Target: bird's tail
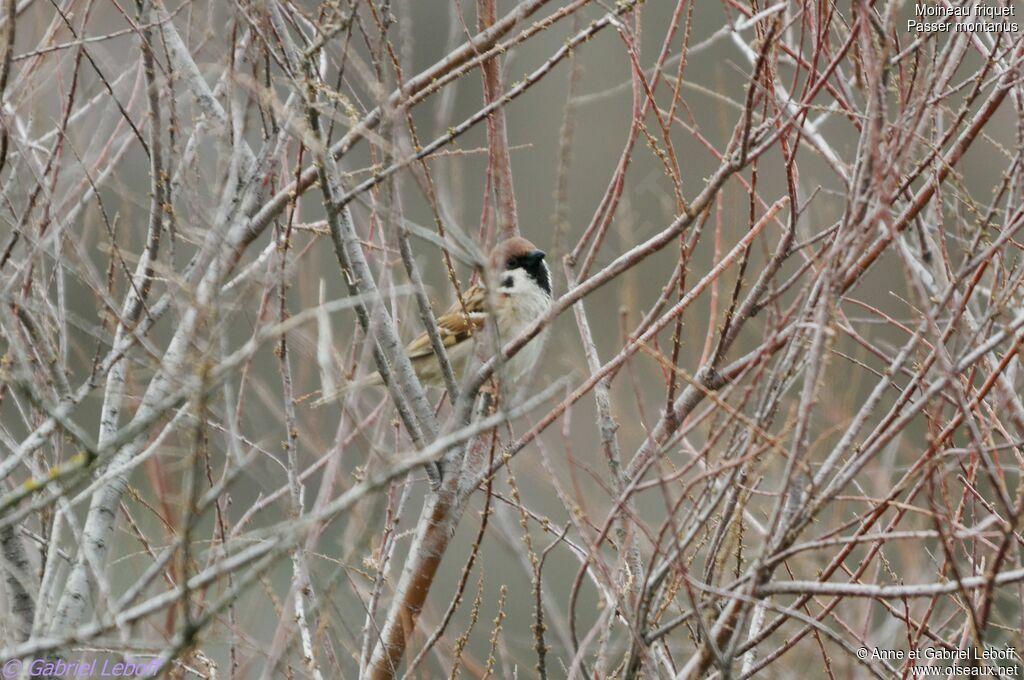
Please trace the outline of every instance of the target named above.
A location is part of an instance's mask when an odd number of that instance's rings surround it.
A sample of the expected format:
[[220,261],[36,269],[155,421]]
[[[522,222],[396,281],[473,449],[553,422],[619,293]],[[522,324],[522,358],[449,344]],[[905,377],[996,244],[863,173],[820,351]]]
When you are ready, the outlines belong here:
[[383,381],[379,373],[375,372],[359,379],[352,381],[337,389],[325,391],[323,395],[312,403],[313,407],[316,408],[340,399],[349,392],[354,390],[372,386],[382,385]]

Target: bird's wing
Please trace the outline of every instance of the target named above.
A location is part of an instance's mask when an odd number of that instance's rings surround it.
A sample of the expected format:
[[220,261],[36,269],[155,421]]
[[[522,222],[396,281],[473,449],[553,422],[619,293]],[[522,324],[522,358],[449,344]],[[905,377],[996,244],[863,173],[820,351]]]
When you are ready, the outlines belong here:
[[[482,327],[486,320],[486,291],[482,286],[474,285],[463,294],[462,298],[465,308],[457,301],[441,316],[436,320],[443,343],[446,349],[470,339],[475,331]],[[424,332],[407,345],[406,350],[410,360],[434,354],[428,335]]]

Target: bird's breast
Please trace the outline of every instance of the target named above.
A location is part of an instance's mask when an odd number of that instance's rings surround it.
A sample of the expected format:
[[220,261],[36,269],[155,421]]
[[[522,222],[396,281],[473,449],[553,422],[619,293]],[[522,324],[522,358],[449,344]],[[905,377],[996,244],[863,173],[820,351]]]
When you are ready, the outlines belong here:
[[[504,308],[499,316],[499,330],[503,343],[515,338],[548,312],[551,305],[551,298],[539,291],[535,295],[532,291],[513,294],[504,301]],[[535,337],[508,361],[503,372],[507,379],[515,381],[525,377],[538,361],[542,347],[541,336],[546,333],[546,329]]]

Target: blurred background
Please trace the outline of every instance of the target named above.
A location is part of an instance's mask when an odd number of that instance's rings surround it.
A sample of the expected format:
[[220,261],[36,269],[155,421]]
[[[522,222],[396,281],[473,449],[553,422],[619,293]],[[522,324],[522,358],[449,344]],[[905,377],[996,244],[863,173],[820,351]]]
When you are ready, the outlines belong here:
[[[589,275],[678,219],[677,187],[689,205],[723,164],[756,82],[750,115],[766,148],[725,181],[683,235],[584,298],[599,361],[612,360],[669,284],[685,293],[720,261],[780,197],[797,198],[799,215],[788,206],[682,315],[616,371],[609,392],[623,462],[649,442],[665,413],[674,334],[678,332],[676,397],[716,348],[738,280],[743,299],[790,227],[797,248],[768,283],[772,299],[744,322],[720,362],[728,366],[791,327],[790,344],[692,413],[683,427],[658,443],[658,458],[631,495],[631,539],[650,572],[667,559],[680,576],[654,599],[651,629],[696,605],[682,575],[693,574],[724,590],[765,553],[782,504],[822,490],[800,485],[818,470],[921,319],[948,321],[952,306],[923,311],[913,261],[953,272],[1004,229],[1013,228],[1020,173],[1020,86],[997,108],[903,239],[916,261],[891,248],[831,304],[800,465],[790,472],[793,430],[808,402],[802,391],[814,343],[816,275],[865,251],[941,166],[929,148],[947,149],[983,105],[1002,71],[983,53],[998,37],[919,36],[902,30],[913,6],[889,2],[870,11],[883,28],[862,40],[860,12],[841,3],[678,3],[497,2],[498,18],[539,5],[505,34],[500,66],[505,92],[535,73],[593,21],[606,22],[502,109],[520,232],[548,253],[556,297],[568,291],[563,262],[602,209],[634,124],[634,101],[645,102],[629,51],[657,89],[629,150],[621,194]],[[212,375],[227,355],[276,322],[350,295],[330,240],[322,192],[314,185],[274,214],[269,226],[227,258],[213,294],[199,292],[205,254],[232,248],[232,193],[245,143],[260,167],[250,219],[315,161],[301,80],[287,65],[287,44],[263,3],[49,3],[11,2],[5,25],[17,20],[4,94],[3,225],[6,381],[1,409],[7,495],[83,450],[75,431],[58,427],[29,451],[24,445],[66,395],[88,384],[67,415],[93,442],[99,439],[109,357],[133,273],[150,237],[154,186],[163,183],[160,245],[141,319],[163,298],[165,306],[128,350],[120,426],[134,421],[153,381]],[[391,466],[413,448],[384,390],[370,387],[316,408],[325,379],[339,385],[372,369],[369,351],[352,309],[290,328],[286,348],[268,338],[201,399],[192,395],[152,419],[121,496],[101,569],[109,594],[90,580],[91,601],[80,626],[137,602],[114,603],[141,577],[150,579],[137,598],[149,598],[265,539],[264,535]],[[549,677],[570,677],[575,660],[597,677],[630,675],[631,629],[607,609],[611,591],[637,607],[614,518],[623,512],[603,448],[595,400],[588,392],[466,500],[404,659],[415,659],[456,597],[461,602],[412,677],[535,677],[537,662],[536,572],[541,556]],[[297,562],[282,552],[216,613],[205,607],[236,585],[228,574],[178,604],[59,648],[66,657],[175,654],[174,674],[233,677],[357,677],[366,664],[367,609],[383,623],[430,486],[419,468],[370,493],[317,529],[306,553],[308,625],[317,662],[309,664],[293,620]],[[397,249],[397,226],[406,225],[435,313],[455,302],[436,228],[489,249],[498,233],[486,121],[353,200],[354,226],[404,342],[423,331]],[[475,2],[279,2],[282,20],[299,45],[324,40],[313,58],[322,121],[334,144],[405,80],[428,70],[479,31]],[[914,510],[895,526],[921,537],[887,544],[862,581],[882,585],[944,581],[953,573],[985,573],[993,545],[943,547],[935,525],[951,507],[960,528],[985,522],[997,493],[964,456],[979,440],[988,444],[1012,502],[1018,498],[1017,439],[994,403],[977,416],[982,434],[959,431],[945,443],[931,495],[904,499]],[[31,573],[41,582],[31,640],[55,630],[63,585],[79,555],[99,465],[0,511],[23,524]],[[819,509],[801,541],[847,535],[921,456],[961,402],[930,393],[930,402]],[[485,105],[480,69],[474,68],[400,115],[390,116],[337,160],[346,191],[403,157],[412,124],[421,147],[478,113]],[[910,629],[934,645],[970,637],[956,596],[926,604],[844,599],[826,624],[852,646],[905,644]],[[543,406],[496,429],[495,458],[590,376],[577,320],[569,309],[554,321],[540,362],[520,396],[563,383]],[[1016,300],[1017,241],[1010,237],[980,279],[979,329],[957,324],[945,343],[954,358],[1006,324]],[[829,636],[809,635],[757,674],[861,677],[864,667]],[[667,678],[694,657],[709,634],[692,620],[670,630],[646,673]],[[994,595],[986,644],[1019,643],[1020,596],[1016,585]],[[214,123],[165,27],[171,23],[225,117]],[[786,560],[778,578],[816,580],[834,548]],[[166,353],[189,314],[198,315],[179,370],[169,372]],[[804,104],[803,135],[770,140],[790,119],[785,92]],[[914,374],[900,374],[866,429],[880,426]],[[827,87],[803,101],[810,63],[817,78],[842,50]],[[763,642],[758,661],[804,625],[791,618]],[[991,49],[1009,64],[1019,65],[1019,34],[1006,34]],[[158,102],[162,169],[153,179],[152,101]],[[873,101],[885,106],[879,138],[864,133]],[[212,613],[192,639],[179,639],[182,621]],[[722,488],[740,489],[737,511],[711,501]],[[17,306],[30,311],[43,342],[19,325]],[[728,599],[697,607],[710,627]],[[452,409],[436,389],[428,393],[443,422]],[[50,358],[14,352],[17,343],[46,346]],[[851,205],[870,200],[870,217],[851,223]],[[454,260],[463,290],[475,274],[471,265]],[[684,282],[672,283],[682,242],[686,246]],[[870,551],[860,546],[842,561],[852,571]],[[831,164],[807,133],[812,129],[838,159]],[[985,383],[985,371],[965,377],[965,394]],[[670,546],[696,527],[692,541],[674,558]],[[141,43],[152,44],[153,71],[148,82]],[[772,26],[764,72],[753,66]],[[22,642],[11,624],[3,641],[9,651]],[[892,58],[883,80],[870,68]],[[801,605],[813,617],[825,604]],[[911,354],[924,362],[928,342]],[[1019,561],[1019,537],[1007,551]]]

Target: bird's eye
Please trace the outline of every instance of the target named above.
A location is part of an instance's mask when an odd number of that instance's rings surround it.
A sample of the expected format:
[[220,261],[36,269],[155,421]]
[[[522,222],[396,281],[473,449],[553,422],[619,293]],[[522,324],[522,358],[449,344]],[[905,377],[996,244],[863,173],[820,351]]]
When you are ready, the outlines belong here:
[[518,258],[514,257],[510,257],[507,261],[506,265],[506,269],[515,269],[518,265]]

